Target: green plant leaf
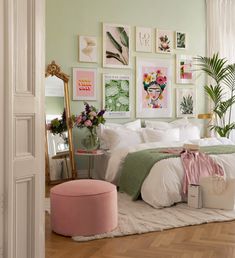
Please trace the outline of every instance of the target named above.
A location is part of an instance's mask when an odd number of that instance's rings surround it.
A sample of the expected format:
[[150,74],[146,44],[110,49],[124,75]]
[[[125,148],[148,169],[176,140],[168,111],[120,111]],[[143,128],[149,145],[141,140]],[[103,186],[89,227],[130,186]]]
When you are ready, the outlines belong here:
[[124,28],[125,27],[117,27],[117,31],[118,30],[120,34],[120,38],[121,42],[125,47],[129,48],[129,38]]
[[123,64],[125,64],[125,62],[123,61],[118,53],[114,53],[109,51],[106,51],[106,58],[114,58]]
[[107,35],[114,47],[121,53],[122,53],[122,48],[120,44],[116,41],[110,32],[106,32]]

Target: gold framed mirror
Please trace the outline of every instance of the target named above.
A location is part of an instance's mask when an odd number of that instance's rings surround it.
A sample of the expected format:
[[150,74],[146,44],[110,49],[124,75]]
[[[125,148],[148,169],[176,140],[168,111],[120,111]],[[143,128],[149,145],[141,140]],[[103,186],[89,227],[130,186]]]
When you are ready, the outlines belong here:
[[[72,139],[72,120],[70,108],[69,88],[68,87],[69,76],[61,71],[60,67],[53,61],[47,66],[45,75],[46,79],[46,114],[45,133],[46,133],[45,150],[46,181],[47,184],[56,184],[65,181],[77,178],[77,174],[74,157],[74,149]],[[62,106],[58,114],[48,114],[48,108],[47,110],[48,100],[47,102],[48,96],[59,97],[59,98],[64,97],[56,101],[61,104],[58,106]],[[51,130],[51,121],[63,121],[63,129],[55,132]],[[47,85],[52,85],[49,92],[47,88]]]

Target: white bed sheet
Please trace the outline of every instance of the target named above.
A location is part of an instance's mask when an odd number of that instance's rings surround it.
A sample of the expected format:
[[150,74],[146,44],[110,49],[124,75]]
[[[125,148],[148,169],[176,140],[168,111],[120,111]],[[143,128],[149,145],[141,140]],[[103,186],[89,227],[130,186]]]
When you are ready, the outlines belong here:
[[[141,195],[144,201],[148,203],[152,206],[158,208],[166,207],[178,202],[182,201],[182,194],[181,196],[183,177],[184,173],[182,164],[180,158],[170,158],[172,159],[162,160],[156,163],[152,168],[149,174],[146,178],[141,189]],[[140,144],[133,147],[116,149],[111,153],[106,171],[105,180],[106,180],[117,185],[120,177],[121,168],[127,154],[141,150],[162,147],[182,147],[184,143],[190,143],[197,144],[201,146],[207,146],[220,145],[233,144],[231,141],[225,138],[205,138],[207,139],[202,139],[184,142],[159,142]],[[225,172],[225,176],[228,178],[235,178],[235,154],[212,155],[211,157],[222,166]]]

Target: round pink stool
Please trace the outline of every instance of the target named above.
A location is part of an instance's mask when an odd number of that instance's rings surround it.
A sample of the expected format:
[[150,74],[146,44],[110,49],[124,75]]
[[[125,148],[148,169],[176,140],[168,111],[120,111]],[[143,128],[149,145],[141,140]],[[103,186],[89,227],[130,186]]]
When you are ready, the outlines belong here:
[[53,187],[50,192],[51,210],[51,226],[53,231],[59,234],[67,236],[86,236],[104,233],[112,230],[117,227],[117,193],[116,186],[110,183],[104,181],[84,179],[82,180],[73,180]]

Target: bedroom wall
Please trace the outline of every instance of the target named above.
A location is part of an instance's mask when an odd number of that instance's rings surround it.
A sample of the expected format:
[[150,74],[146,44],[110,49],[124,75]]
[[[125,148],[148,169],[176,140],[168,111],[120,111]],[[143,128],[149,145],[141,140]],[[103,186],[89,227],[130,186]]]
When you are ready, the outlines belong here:
[[[187,85],[175,85],[175,54],[171,55],[152,53],[141,53],[135,51],[135,26],[139,26],[163,29],[175,30],[179,30],[187,32],[189,41],[189,46],[187,50],[173,50],[177,54],[205,55],[205,0],[146,0],[142,1],[130,0],[101,0],[97,1],[87,0],[46,0],[46,64],[54,60],[59,64],[64,72],[70,75],[70,96],[72,93],[72,67],[95,67],[98,71],[97,86],[98,92],[97,97],[97,101],[88,101],[97,107],[101,109],[102,101],[102,73],[119,73],[132,75],[132,85],[131,92],[133,97],[131,105],[132,113],[131,118],[127,119],[116,119],[108,120],[113,122],[124,123],[135,119],[135,57],[165,58],[173,60],[173,79],[172,83],[173,91],[172,101],[173,109],[173,115],[171,119],[160,119],[163,120],[172,120],[176,117],[175,110],[175,88]],[[102,67],[102,22],[126,24],[131,26],[131,55],[132,69],[108,69]],[[98,63],[78,63],[78,35],[83,35],[96,36],[98,40]],[[205,112],[205,97],[203,89],[204,80],[204,76],[198,74],[195,86],[197,93],[197,112],[201,113]],[[83,110],[83,101],[71,101],[71,107],[72,113],[77,114]],[[75,143],[78,142],[77,136],[78,130],[76,130]]]

